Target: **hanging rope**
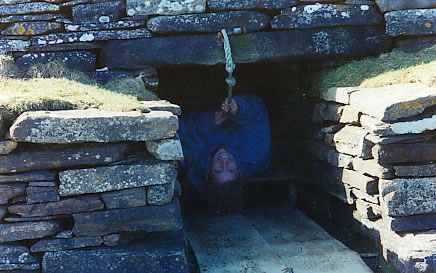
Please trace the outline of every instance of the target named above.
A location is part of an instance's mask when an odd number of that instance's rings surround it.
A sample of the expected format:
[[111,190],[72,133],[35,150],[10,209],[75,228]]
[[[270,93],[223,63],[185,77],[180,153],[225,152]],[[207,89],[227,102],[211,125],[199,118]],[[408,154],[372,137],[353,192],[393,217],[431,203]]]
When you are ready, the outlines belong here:
[[221,32],[223,37],[224,43],[224,47],[226,63],[226,71],[228,72],[228,76],[225,80],[225,81],[228,85],[228,101],[230,102],[232,98],[232,90],[233,86],[235,86],[236,82],[235,78],[232,75],[233,71],[236,67],[234,63],[233,64],[231,49],[229,39],[227,33],[225,29],[222,29]]

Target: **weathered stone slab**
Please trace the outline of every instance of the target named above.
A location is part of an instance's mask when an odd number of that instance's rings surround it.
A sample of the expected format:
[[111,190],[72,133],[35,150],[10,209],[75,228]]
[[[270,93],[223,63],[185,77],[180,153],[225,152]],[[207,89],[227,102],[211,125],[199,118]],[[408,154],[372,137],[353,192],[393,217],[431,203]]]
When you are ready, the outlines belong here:
[[180,243],[171,238],[158,241],[155,240],[151,242],[148,240],[139,241],[132,244],[108,248],[100,248],[92,250],[74,250],[44,253],[42,265],[43,272],[50,273],[92,272],[105,272],[109,273],[130,272],[170,272],[187,273],[189,272],[185,255],[185,251],[184,242]]
[[75,51],[94,50],[102,48],[100,47],[102,46],[97,43],[87,42],[75,42],[75,43],[44,45],[32,45],[29,49],[30,51],[35,52],[42,52],[53,51],[53,53],[67,51]]
[[393,1],[389,0],[376,0],[376,3],[382,12],[385,12],[394,10],[415,9],[429,8],[436,7],[435,1],[431,0],[397,0]]
[[3,17],[0,17],[0,23],[10,23],[20,22],[41,21],[51,21],[60,18],[65,18],[65,14],[56,13],[54,14],[35,14],[15,15]]
[[382,217],[387,226],[390,230],[398,232],[411,231],[423,230],[436,229],[436,214],[429,214],[425,215],[415,215],[403,217]]
[[401,177],[429,177],[436,176],[436,163],[429,163],[431,164],[421,165],[412,165],[394,166],[394,168],[396,176]]
[[322,123],[325,121],[333,121],[338,122],[340,119],[342,114],[343,108],[344,107],[340,104],[332,103],[317,103],[314,107],[313,113],[312,116],[312,121],[315,123]]
[[[126,143],[102,144],[83,144],[79,146],[40,146],[36,149],[33,149],[17,153],[13,153],[8,155],[0,155],[0,174],[8,174],[18,172],[26,172],[38,170],[89,166],[104,165],[123,159],[129,145]],[[8,176],[8,179],[13,177]]]
[[369,130],[374,134],[381,136],[389,136],[407,134],[420,134],[427,131],[436,130],[436,114],[430,117],[424,118],[417,120],[400,122],[392,123],[386,123],[378,120],[369,116],[363,115],[361,118],[361,123],[363,127]]
[[267,27],[269,23],[269,16],[263,13],[248,11],[227,11],[229,12],[194,14],[189,14],[170,16],[159,16],[151,18],[147,22],[147,27],[153,32],[159,33],[178,32],[218,32],[225,28],[228,31],[233,31],[233,29],[240,27],[245,27],[247,31],[256,31],[261,30]]
[[18,15],[23,14],[42,13],[59,11],[59,6],[57,5],[44,2],[33,2],[29,3],[24,3],[8,5],[0,5],[0,16]]
[[364,217],[368,219],[376,219],[381,217],[381,210],[380,206],[358,199],[357,199],[355,203],[356,203],[356,210]]
[[367,5],[351,5],[329,4],[324,4],[316,3],[316,4],[296,6],[282,11],[281,14],[274,17],[271,22],[271,27],[274,29],[289,29],[310,28],[325,27],[359,25],[376,25],[381,23],[383,19],[382,15],[377,12],[375,7]]
[[165,100],[160,100],[156,101],[141,101],[141,106],[147,109],[153,110],[156,111],[167,111],[171,112],[176,115],[181,115],[181,107],[175,104],[173,104]]
[[398,178],[391,180],[380,180],[379,185],[382,209],[383,209],[383,214],[394,217],[401,216],[406,216],[420,214],[427,214],[436,213],[436,180],[435,176],[430,178],[412,178],[408,179],[404,178]]
[[346,168],[349,169],[353,167],[352,163],[353,157],[351,156],[339,153],[335,150],[332,149],[328,151],[327,158],[327,162],[332,165],[335,166],[342,168]]
[[0,40],[0,53],[6,53],[20,51],[25,51],[29,49],[30,43],[29,41],[19,40]]
[[57,251],[68,250],[87,247],[99,246],[103,243],[103,239],[99,236],[84,236],[82,237],[76,237],[69,239],[63,239],[59,238],[55,239],[46,239],[42,240],[31,246],[30,251],[33,252],[38,252]]
[[57,185],[58,184],[54,181],[44,181],[40,182],[31,182],[27,185],[30,187],[56,187]]
[[34,239],[41,238],[54,235],[62,230],[60,222],[53,220],[48,221],[28,222],[18,223],[4,224],[0,224],[0,242],[9,242],[30,239]]
[[436,9],[414,9],[412,10],[403,10],[393,11],[389,12],[384,15],[386,22],[386,33],[390,36],[396,37],[399,36],[410,36],[429,35],[436,34],[436,26],[435,21],[436,13]]
[[68,32],[86,31],[103,30],[119,29],[130,28],[137,28],[145,26],[145,22],[143,21],[115,21],[117,22],[97,23],[93,23],[71,24],[65,24],[65,30]]
[[7,244],[4,244],[0,245],[0,264],[25,264],[38,263],[37,259],[31,255],[28,248],[24,246]]
[[434,132],[429,132],[425,133],[417,134],[399,135],[389,136],[383,137],[372,134],[367,135],[366,138],[370,141],[375,144],[382,144],[384,145],[397,143],[400,144],[404,143],[405,144],[424,142],[431,142],[434,138]]
[[353,188],[352,190],[352,194],[358,199],[360,199],[374,204],[379,205],[379,195],[371,195],[366,193],[362,191],[357,189],[358,188]]
[[179,202],[176,198],[172,203],[164,206],[149,206],[101,211],[75,214],[73,215],[75,221],[73,229],[73,233],[79,236],[94,236],[105,235],[125,231],[145,231],[149,232],[162,231],[173,231],[180,230],[182,227]]
[[379,163],[395,164],[402,163],[425,162],[428,162],[436,160],[436,142],[431,142],[429,143],[400,144],[380,145],[375,145],[372,150],[372,153],[375,159],[379,161]]
[[2,184],[4,185],[0,185],[0,204],[7,204],[9,200],[10,199],[14,197],[21,196],[25,195],[25,186],[20,184],[8,185]]
[[356,171],[353,170],[343,169],[342,181],[347,184],[354,188],[356,188],[366,193],[370,194],[374,194],[378,192],[378,179],[376,178],[370,177]]
[[207,0],[208,8],[215,10],[226,10],[233,9],[231,10],[256,9],[281,9],[288,8],[297,4],[295,0],[240,0],[224,0],[226,1],[218,0]]
[[360,127],[352,126],[346,126],[343,128],[334,135],[335,146],[338,152],[359,157],[366,159],[371,158],[371,151],[370,153],[372,147],[370,142],[365,139],[365,137],[369,132]]
[[32,204],[48,202],[55,202],[60,200],[60,196],[59,194],[56,186],[50,186],[46,187],[42,186],[37,186],[39,187],[27,187],[26,190],[27,193],[26,198],[27,204]]
[[[371,116],[383,121],[394,121],[401,118],[414,116],[420,114],[427,108],[436,104],[436,88],[432,88],[422,84],[401,84],[399,85],[392,85],[383,87],[375,88],[362,89],[358,92],[353,92],[350,96],[350,105],[363,113]],[[383,100],[380,100],[380,96],[383,96]]]
[[35,22],[22,22],[16,23],[7,27],[7,28],[0,33],[3,35],[26,35],[30,36],[43,34],[54,31],[63,29],[62,25],[61,24],[56,22],[38,21],[33,21]]
[[360,119],[360,112],[352,107],[348,105],[343,106],[343,110],[339,121],[340,123],[351,124],[358,124]]
[[106,208],[110,209],[123,208],[136,207],[143,206],[147,205],[146,189],[143,187],[135,188],[109,192],[105,192],[101,194],[104,203]]
[[34,217],[8,217],[4,219],[5,221],[10,223],[21,222],[29,222],[44,221],[56,219],[67,219],[68,222],[71,218],[71,215],[55,215],[53,216]]
[[205,11],[206,7],[206,0],[188,0],[190,1],[176,0],[171,1],[165,0],[160,0],[156,1],[148,0],[144,1],[138,0],[126,0],[126,7],[127,15],[131,16],[138,15],[173,15],[191,13],[201,13]]
[[353,169],[362,173],[381,178],[389,179],[394,177],[394,171],[392,166],[385,165],[381,165],[377,160],[371,159],[365,160],[361,158],[353,158]]
[[[390,42],[383,30],[377,27],[340,27],[318,30],[314,29],[264,32],[255,32],[244,35],[230,37],[230,43],[232,47],[232,54],[235,63],[249,63],[264,60],[280,60],[296,58],[321,58],[339,56],[343,57],[352,56],[366,56],[385,51],[389,48]],[[102,49],[100,59],[102,66],[107,66],[112,69],[116,68],[123,69],[137,69],[148,66],[155,66],[173,64],[193,64],[212,65],[225,62],[222,40],[213,35],[185,35],[170,37],[156,37],[148,39],[140,39],[125,41],[109,41]],[[114,54],[120,58],[113,58]]]
[[174,186],[175,181],[171,182],[173,183],[166,184],[147,187],[147,203],[151,205],[164,205],[168,204],[172,201],[174,194]]
[[40,266],[40,264],[38,263],[33,263],[29,264],[0,264],[0,270],[7,272],[16,273],[14,272],[21,273],[35,273],[39,272]]
[[36,171],[34,172],[24,173],[12,175],[0,175],[0,183],[20,182],[41,181],[51,181],[55,179],[58,173],[54,172],[44,171]]
[[176,138],[166,139],[162,140],[148,141],[146,143],[147,150],[159,160],[183,160],[184,156],[183,157],[183,152],[180,140],[177,136]]
[[432,35],[434,36],[411,36],[403,37],[400,39],[395,39],[394,46],[396,48],[398,48],[405,52],[416,52],[432,46],[436,43],[436,36]]
[[151,37],[151,33],[145,28],[140,29],[126,30],[108,30],[92,31],[78,32],[60,33],[56,33],[38,36],[32,37],[31,40],[32,45],[38,45],[42,46],[49,45],[69,43],[80,42],[105,41],[106,40],[115,40],[134,39]]
[[95,109],[87,110],[45,111],[40,111],[28,112],[21,115],[10,128],[10,139],[20,142],[49,143],[101,142],[134,141],[142,141],[162,139],[174,136],[178,128],[178,120],[176,116],[169,112],[161,111],[154,111],[143,114],[138,111],[124,112],[103,111]]
[[353,92],[357,92],[361,89],[358,87],[333,87],[326,90],[322,90],[320,94],[321,98],[327,101],[331,101],[340,103],[345,104],[349,104],[350,96]]
[[121,19],[124,14],[125,5],[123,1],[106,1],[100,3],[90,4],[76,5],[72,7],[72,13],[73,21],[77,23],[83,23],[96,22],[105,23],[117,21]]
[[59,215],[70,214],[87,211],[93,211],[98,210],[104,208],[104,204],[101,202],[97,196],[81,196],[79,197],[70,198],[55,202],[50,202],[41,204],[23,205],[12,205],[8,207],[8,211],[11,213],[17,214],[23,217],[38,217],[55,215]]
[[123,165],[76,170],[72,170],[60,172],[59,177],[60,182],[59,191],[60,195],[62,196],[102,192],[154,185],[158,185],[170,183],[176,179],[177,173],[173,164],[162,162],[146,162],[146,163],[131,165]]
[[17,142],[11,141],[0,141],[0,154],[4,155],[9,153],[16,149],[17,145]]
[[94,70],[96,61],[96,55],[92,53],[84,51],[74,51],[70,52],[58,52],[36,53],[30,53],[26,54],[21,57],[17,58],[16,64],[21,67],[27,67],[37,63],[45,63],[57,60],[61,61],[67,64],[68,68],[84,71]]
[[5,205],[0,205],[0,221],[3,220],[7,212],[7,206]]
[[73,238],[73,235],[72,230],[66,230],[64,231],[63,231],[55,235],[54,238],[65,239],[69,239]]

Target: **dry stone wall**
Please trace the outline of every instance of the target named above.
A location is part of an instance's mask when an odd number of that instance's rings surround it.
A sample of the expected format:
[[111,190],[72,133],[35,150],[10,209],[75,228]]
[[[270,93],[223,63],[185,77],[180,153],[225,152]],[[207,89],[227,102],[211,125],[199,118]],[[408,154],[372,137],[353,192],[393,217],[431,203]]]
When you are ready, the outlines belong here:
[[188,272],[185,250],[186,240],[183,233],[179,202],[180,188],[177,181],[177,160],[183,159],[180,141],[177,137],[179,107],[164,101],[142,102],[151,111],[147,113],[135,112],[111,112],[96,110],[68,111],[45,111],[27,112],[18,117],[7,131],[7,139],[0,143],[4,148],[1,154],[0,183],[0,272],[27,272]]
[[[383,250],[387,258],[393,262],[401,272],[432,272],[436,271],[435,254],[435,236],[427,234],[436,229],[436,210],[434,205],[436,201],[436,175],[434,163],[436,159],[435,122],[436,89],[420,84],[405,84],[376,88],[362,88],[358,87],[340,88],[332,88],[322,93],[323,102],[316,105],[313,117],[314,122],[322,124],[316,132],[310,145],[314,154],[322,164],[315,162],[320,175],[314,182],[322,187],[325,191],[355,208],[354,217],[369,229],[377,230],[378,234],[375,238]],[[413,236],[422,242],[408,245],[403,240],[404,235]]]

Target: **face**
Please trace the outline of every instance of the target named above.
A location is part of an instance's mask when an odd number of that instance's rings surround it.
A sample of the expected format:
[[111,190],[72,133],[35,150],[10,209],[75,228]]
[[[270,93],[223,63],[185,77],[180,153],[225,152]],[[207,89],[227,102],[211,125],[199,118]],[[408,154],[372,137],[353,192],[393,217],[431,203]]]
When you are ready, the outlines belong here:
[[217,152],[212,159],[211,168],[210,170],[215,177],[215,181],[220,185],[230,180],[233,180],[237,178],[239,174],[239,168],[237,163],[234,157],[226,149],[220,148]]

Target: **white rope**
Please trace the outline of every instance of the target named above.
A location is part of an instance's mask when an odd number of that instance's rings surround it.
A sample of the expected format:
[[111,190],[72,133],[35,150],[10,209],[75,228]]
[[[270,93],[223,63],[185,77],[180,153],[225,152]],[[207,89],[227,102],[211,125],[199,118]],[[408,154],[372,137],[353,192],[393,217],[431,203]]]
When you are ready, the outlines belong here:
[[235,78],[232,76],[233,70],[234,70],[236,66],[233,62],[232,57],[231,48],[229,40],[227,33],[225,29],[222,29],[221,32],[223,36],[224,42],[224,47],[226,63],[226,71],[228,72],[228,76],[225,80],[228,85],[228,97],[229,101],[231,100],[232,96],[232,89],[234,85],[235,87],[236,82]]

